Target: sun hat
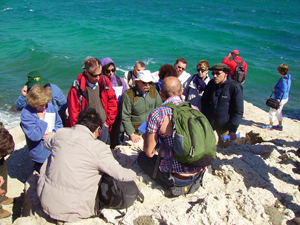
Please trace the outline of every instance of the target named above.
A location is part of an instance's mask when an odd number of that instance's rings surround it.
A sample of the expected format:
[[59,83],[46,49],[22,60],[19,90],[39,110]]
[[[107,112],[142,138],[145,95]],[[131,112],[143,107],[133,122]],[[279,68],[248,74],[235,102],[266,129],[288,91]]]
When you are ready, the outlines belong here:
[[215,66],[209,68],[208,70],[212,70],[210,71],[214,70],[218,70],[230,73],[231,71],[231,70],[226,64],[222,63],[218,63],[214,65]]
[[91,56],[87,56],[84,60],[84,66],[83,64],[82,69],[85,69],[85,65],[86,61],[87,61],[92,58],[95,58]]
[[137,78],[135,79],[136,81],[141,80],[141,81],[149,83],[149,82],[153,82],[152,76],[150,70],[140,70],[137,75]]
[[26,86],[27,84],[28,89],[29,89],[36,84],[42,84],[44,86],[48,83],[50,82],[47,79],[43,78],[40,72],[38,71],[32,71],[27,74],[28,80],[25,84]]
[[233,50],[231,54],[239,54],[239,51],[237,50]]

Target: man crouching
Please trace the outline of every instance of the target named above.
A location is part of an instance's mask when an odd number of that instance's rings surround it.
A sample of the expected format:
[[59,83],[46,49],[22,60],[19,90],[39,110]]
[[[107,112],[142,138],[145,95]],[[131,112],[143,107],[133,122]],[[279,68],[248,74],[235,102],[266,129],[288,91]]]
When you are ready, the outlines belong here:
[[[183,166],[173,158],[171,150],[173,147],[174,139],[172,136],[173,129],[172,122],[172,109],[164,105],[170,103],[178,105],[178,104],[182,103],[181,96],[183,92],[180,81],[174,77],[168,77],[163,80],[160,93],[163,101],[164,101],[163,105],[157,108],[152,111],[149,116],[146,132],[143,136],[144,140],[144,151],[139,154],[137,162],[144,172],[151,177],[153,177],[153,172],[157,176],[153,179],[165,188],[168,188],[174,196],[176,196],[187,193],[191,193],[195,191],[199,188],[200,184],[199,185],[204,169],[201,167],[194,167],[192,168]],[[159,137],[162,143],[162,153],[160,157],[155,154]]]
[[44,140],[44,147],[52,152],[41,168],[39,181],[38,182],[37,193],[40,199],[44,211],[54,219],[69,222],[75,222],[82,218],[88,218],[94,215],[95,202],[98,189],[98,184],[104,172],[119,181],[133,181],[136,175],[134,171],[122,167],[113,156],[109,147],[104,143],[97,139],[98,133],[101,126],[100,117],[94,108],[89,108],[79,113],[77,124],[71,128],[64,128],[58,129],[56,133],[52,135],[48,135]]

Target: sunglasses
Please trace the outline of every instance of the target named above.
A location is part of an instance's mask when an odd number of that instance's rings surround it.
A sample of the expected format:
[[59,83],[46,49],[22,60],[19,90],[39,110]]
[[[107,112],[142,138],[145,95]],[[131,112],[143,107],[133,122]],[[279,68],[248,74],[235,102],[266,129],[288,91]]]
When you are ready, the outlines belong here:
[[95,78],[96,78],[101,75],[101,73],[99,74],[94,74],[90,72],[88,72],[90,75],[91,76]]
[[185,68],[178,66],[179,69],[185,70]]
[[197,73],[198,72],[202,71],[200,72],[203,73],[207,70],[199,69],[197,69]]
[[114,74],[115,70],[116,69],[111,69],[113,70],[106,70],[105,73],[108,73],[106,74],[113,72]]
[[220,75],[223,71],[219,71],[217,72],[212,72],[213,77],[214,75],[218,75],[216,76]]
[[142,81],[143,84],[148,84],[150,85],[154,82],[146,82]]

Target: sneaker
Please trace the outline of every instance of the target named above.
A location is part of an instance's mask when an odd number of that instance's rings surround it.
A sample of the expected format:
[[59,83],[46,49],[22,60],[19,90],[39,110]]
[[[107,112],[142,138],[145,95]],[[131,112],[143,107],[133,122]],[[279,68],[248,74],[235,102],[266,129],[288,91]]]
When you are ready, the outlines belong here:
[[278,126],[274,126],[271,128],[277,130],[282,131],[283,130],[283,126],[277,125]]
[[12,198],[6,197],[4,198],[6,199],[1,202],[0,203],[1,204],[5,205],[9,205],[9,204],[13,203],[14,199]]
[[2,209],[0,211],[0,219],[9,217],[11,214],[9,211]]
[[269,129],[269,130],[273,129],[273,126],[269,125],[263,125],[262,128],[265,129]]

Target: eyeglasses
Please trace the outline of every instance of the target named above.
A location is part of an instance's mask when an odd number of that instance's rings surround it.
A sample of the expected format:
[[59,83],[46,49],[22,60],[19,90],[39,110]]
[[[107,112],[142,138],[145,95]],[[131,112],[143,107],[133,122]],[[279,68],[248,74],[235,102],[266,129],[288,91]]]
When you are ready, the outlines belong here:
[[95,78],[96,78],[101,75],[101,73],[99,74],[94,74],[90,72],[88,72],[90,75],[91,76]]
[[105,73],[108,73],[106,74],[113,72],[114,74],[115,70],[116,69],[111,69],[113,70],[106,70]]
[[185,68],[178,66],[176,66],[180,69],[185,70]]
[[200,72],[200,70],[202,74],[203,73],[208,70],[198,69],[197,68],[197,72]]
[[153,82],[146,82],[142,81],[143,84],[147,84],[152,85]]
[[222,72],[223,74],[223,71],[219,71],[217,72],[212,72],[213,77],[215,75],[219,76]]

